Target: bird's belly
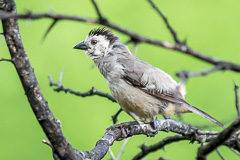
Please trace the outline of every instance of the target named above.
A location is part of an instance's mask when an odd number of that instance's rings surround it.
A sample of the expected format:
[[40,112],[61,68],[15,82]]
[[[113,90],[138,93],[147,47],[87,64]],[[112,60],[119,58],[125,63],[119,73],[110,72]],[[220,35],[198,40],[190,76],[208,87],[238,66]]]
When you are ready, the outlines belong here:
[[161,108],[162,104],[159,100],[145,93],[139,89],[128,84],[124,81],[123,80],[119,80],[119,82],[114,84],[109,83],[109,87],[111,91],[113,96],[117,101],[124,111],[128,113],[131,116],[137,121],[142,121],[148,123],[153,121],[153,117],[156,116]]

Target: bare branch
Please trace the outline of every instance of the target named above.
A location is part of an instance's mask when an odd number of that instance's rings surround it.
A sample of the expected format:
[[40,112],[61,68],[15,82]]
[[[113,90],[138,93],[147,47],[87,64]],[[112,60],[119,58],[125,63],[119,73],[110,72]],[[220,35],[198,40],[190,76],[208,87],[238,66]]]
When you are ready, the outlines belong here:
[[56,24],[58,20],[59,19],[54,19],[53,21],[45,33],[43,37],[43,41],[42,39],[43,42],[45,40],[47,36],[51,29],[52,31],[53,28]]
[[[207,155],[217,148],[217,147],[221,145],[233,135],[240,127],[240,117],[238,117],[232,124],[221,132],[219,134],[215,139],[210,142],[205,146],[201,146],[198,151],[197,158],[197,160],[205,160]],[[236,137],[235,137],[236,139],[238,138]]]
[[117,118],[122,111],[123,111],[122,108],[120,108],[115,115],[112,116],[113,124],[116,124],[117,122]]
[[183,70],[177,73],[176,72],[176,76],[180,78],[183,82],[187,81],[188,78],[191,77],[205,76],[220,70],[223,70],[223,66],[219,65],[217,65],[212,68],[207,70],[196,72],[193,71],[189,71]]
[[222,160],[225,160],[221,153],[220,153],[219,149],[216,149],[216,151],[219,156]]
[[[49,108],[47,102],[44,98],[41,91],[33,69],[30,64],[29,59],[24,49],[19,31],[18,22],[16,18],[12,18],[8,19],[2,20],[2,24],[5,38],[11,57],[15,61],[13,61],[19,77],[20,79],[26,95],[33,111],[35,114],[36,118],[49,140],[58,156],[62,159],[70,159],[75,160],[78,156],[80,159],[80,155],[76,155],[70,144],[66,139],[60,127],[55,120],[55,118]],[[17,12],[16,10],[16,6],[13,0],[5,0],[0,7],[0,11],[8,12],[12,15],[16,16]]]
[[0,58],[0,63],[2,61],[14,63],[12,59],[6,59],[2,58],[1,60]]
[[[95,148],[88,152],[89,151],[84,151],[84,157],[82,158],[93,158],[93,154],[92,156],[90,155],[94,153],[96,154],[96,150],[101,151],[101,155],[95,155],[94,154],[94,158],[99,159],[100,159],[106,154],[109,149],[109,146],[113,144],[115,140],[131,137],[135,135],[139,135],[141,134],[148,135],[147,130],[151,128],[151,124],[140,124],[137,122],[126,122],[124,123],[116,124],[109,127],[106,131],[103,137],[97,143],[95,147]],[[160,120],[159,118],[158,122],[159,126],[159,131],[170,132],[172,132],[180,134],[185,138],[191,141],[192,142],[196,141],[201,143],[204,139],[205,142],[210,142],[215,140],[221,133],[213,131],[202,131],[197,129],[190,125],[183,124],[174,120],[169,119],[165,120]],[[223,145],[230,147],[232,147],[237,150],[240,151],[240,144],[239,139],[235,136],[237,135],[232,135],[228,140],[223,143]]]
[[115,160],[119,160],[122,154],[125,147],[127,143],[130,138],[129,138],[125,139],[125,140],[122,145],[120,150]]
[[160,10],[153,2],[152,0],[148,0],[148,1],[151,5],[153,8],[154,9],[155,9],[160,16],[162,18],[170,32],[176,44],[177,43],[182,43],[179,39],[176,32],[174,30],[169,23],[167,19]]
[[100,23],[103,24],[107,22],[107,19],[103,17],[96,2],[94,1],[96,0],[91,0],[91,1],[93,4],[98,16],[99,20]]
[[239,85],[238,87],[234,81],[234,85],[235,97],[235,102],[238,115],[239,118],[240,116],[239,103],[239,98],[238,93]]
[[[64,87],[60,82],[60,86],[59,83],[56,83],[52,81],[52,77],[51,75],[47,76],[49,77],[50,86],[56,86],[56,88],[52,89],[57,92],[63,92],[73,94],[77,96],[85,97],[97,95],[103,97],[107,98],[108,99],[113,102],[117,102],[116,101],[110,94],[99,91],[94,87],[88,91],[86,92],[82,92],[76,91],[70,88]],[[60,78],[58,79],[61,79],[61,75],[63,74],[60,74]]]
[[140,147],[142,151],[136,155],[133,159],[133,160],[137,160],[141,159],[146,156],[152,152],[154,152],[160,149],[163,149],[165,146],[170,144],[176,142],[184,140],[188,140],[189,139],[181,135],[176,135],[174,136],[170,136],[165,138],[159,142],[153,145],[149,146],[148,146],[144,144],[141,146]]
[[[96,19],[86,18],[71,16],[52,14],[34,14],[30,13],[19,15],[17,15],[16,6],[13,0],[4,0],[0,6],[0,10],[6,13],[0,15],[1,16],[5,39],[9,49],[10,54],[22,84],[30,105],[38,121],[49,140],[53,150],[54,160],[67,159],[75,160],[78,159],[101,159],[105,156],[111,145],[117,140],[122,139],[141,134],[148,135],[148,131],[153,127],[149,124],[140,124],[136,122],[129,122],[113,125],[108,128],[107,129],[103,137],[97,143],[94,149],[90,151],[84,151],[73,149],[70,143],[66,139],[61,129],[60,125],[56,120],[49,108],[47,102],[44,98],[41,91],[33,69],[30,63],[27,55],[24,49],[19,31],[17,18],[30,19],[48,18],[61,20],[65,19],[70,20],[80,21],[88,23],[103,24]],[[214,149],[220,145],[224,145],[240,151],[240,142],[237,136],[239,133],[233,133],[239,128],[240,122],[240,116],[239,118],[221,133],[213,131],[203,131],[199,130],[194,127],[170,119],[164,120],[158,120],[159,127],[159,131],[172,132],[180,134],[192,142],[195,141],[202,142],[203,140],[210,143],[205,146],[200,148],[198,154],[203,158]],[[135,41],[151,44],[182,52],[214,65],[220,65],[224,67],[220,70],[232,70],[240,73],[240,66],[236,64],[219,60],[202,54],[193,50],[184,44],[174,44],[167,42],[150,39],[118,26],[112,23],[106,22],[104,25],[130,36]],[[98,95],[109,99],[115,102],[111,95],[98,91],[93,87],[90,91],[83,93],[74,91],[61,85],[62,79],[62,75],[61,73],[58,83],[52,82],[52,77],[49,75],[50,85],[58,87],[53,90],[69,92],[73,94],[78,94],[83,97],[93,95]]]
[[109,148],[109,153],[112,159],[113,160],[115,160],[115,157],[110,147]]
[[58,86],[61,86],[62,80],[63,79],[64,67],[60,73],[60,74],[58,82]]
[[15,17],[22,19],[33,19],[31,20],[46,18],[62,20],[80,21],[81,22],[95,24],[101,24],[107,27],[111,28],[124,34],[139,42],[137,43],[145,43],[150,44],[172,50],[178,51],[182,53],[186,54],[201,60],[210,64],[223,66],[222,70],[231,70],[236,72],[240,72],[240,65],[238,64],[233,63],[225,61],[223,61],[217,58],[211,57],[199,52],[192,49],[185,44],[178,44],[180,43],[174,44],[166,41],[162,41],[149,38],[133,32],[122,27],[109,22],[103,24],[98,21],[100,20],[95,19],[82,17],[65,15],[60,14],[44,13],[29,13],[25,14],[20,14],[16,15],[12,14],[4,14],[0,15],[0,19],[7,19]]
[[234,149],[230,147],[228,148],[233,151],[236,155],[240,157],[240,153]]

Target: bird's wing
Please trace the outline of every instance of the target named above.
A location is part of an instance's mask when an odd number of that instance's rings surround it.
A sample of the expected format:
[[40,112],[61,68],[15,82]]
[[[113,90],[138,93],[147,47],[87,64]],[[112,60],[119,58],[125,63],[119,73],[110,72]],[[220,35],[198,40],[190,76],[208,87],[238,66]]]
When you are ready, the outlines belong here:
[[189,104],[186,102],[181,94],[178,89],[178,85],[176,81],[169,75],[163,71],[141,60],[134,57],[126,57],[118,60],[118,62],[123,66],[124,76],[123,74],[123,79],[128,83],[138,88],[146,93],[158,98],[171,102],[180,104],[185,103]]
[[160,99],[165,100],[169,102],[180,104],[188,104],[186,105],[180,105],[183,107],[188,110],[197,114],[215,123],[220,126],[220,127],[225,128],[223,124],[208,114],[191,105],[185,100],[183,95],[180,93],[177,82],[169,75],[163,71],[149,64],[134,57],[128,57],[120,58],[118,61],[123,67],[124,74],[123,77],[124,80],[131,85],[137,87],[144,92],[153,96]]

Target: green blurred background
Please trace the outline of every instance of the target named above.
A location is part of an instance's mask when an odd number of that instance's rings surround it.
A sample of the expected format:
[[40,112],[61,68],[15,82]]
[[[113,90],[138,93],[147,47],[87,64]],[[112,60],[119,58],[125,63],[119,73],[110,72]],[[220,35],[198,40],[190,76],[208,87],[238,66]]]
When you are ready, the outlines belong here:
[[[91,150],[103,135],[106,128],[112,124],[111,115],[115,114],[119,108],[118,104],[97,96],[84,98],[68,94],[54,92],[49,85],[48,75],[52,74],[54,82],[58,80],[60,71],[64,68],[63,85],[79,91],[88,91],[94,85],[99,91],[110,92],[104,79],[96,67],[92,68],[93,62],[81,51],[72,49],[77,43],[84,39],[90,30],[100,26],[86,23],[67,21],[59,21],[42,44],[43,35],[52,22],[49,18],[39,20],[19,20],[20,30],[23,42],[45,98],[56,118],[61,119],[63,132],[74,148],[82,150]],[[206,54],[225,60],[240,63],[239,29],[240,25],[240,1],[234,0],[225,1],[187,0],[155,1],[156,3],[168,18],[182,40],[187,38],[187,43],[193,48]],[[46,138],[33,113],[28,102],[15,69],[11,63],[1,62],[0,67],[0,142],[0,159],[39,160],[52,159],[52,153],[49,147],[41,143],[41,140]],[[236,113],[233,86],[233,80],[240,85],[240,74],[229,71],[224,72],[220,71],[205,77],[191,78],[187,84],[188,93],[186,99],[191,103],[221,121],[236,118]],[[162,20],[152,8],[146,0],[98,0],[99,7],[103,14],[112,22],[146,36],[153,38],[172,42],[172,38]],[[210,65],[183,54],[147,44],[138,44],[137,57],[149,63],[166,71],[178,81],[175,73],[182,69],[198,71],[210,68]],[[16,0],[18,13],[24,13],[28,10],[35,12],[51,12],[95,18],[96,14],[90,0],[73,0],[69,1],[47,0]],[[166,146],[164,150],[160,150],[146,157],[146,159],[156,159],[160,157],[177,160],[190,160],[195,158],[199,144],[189,144],[188,140]],[[165,137],[174,134],[160,132],[156,137],[136,136],[130,138],[121,159],[130,159],[140,151],[139,146],[144,143],[148,145],[156,143]],[[183,116],[186,122],[195,125],[213,125],[212,129],[217,130],[221,129],[210,122],[194,114],[187,114]],[[3,36],[0,36],[0,58],[10,58],[9,53]],[[239,159],[232,151],[225,147],[220,147],[220,151],[227,160]],[[111,148],[116,156],[123,142],[116,141]],[[127,114],[123,113],[119,117],[119,123],[133,120]],[[126,42],[128,37],[118,32],[114,31],[121,38],[121,42]],[[220,159],[216,152],[209,155],[209,159]],[[109,159],[111,155],[107,154],[104,159]],[[131,43],[128,48],[132,49]]]

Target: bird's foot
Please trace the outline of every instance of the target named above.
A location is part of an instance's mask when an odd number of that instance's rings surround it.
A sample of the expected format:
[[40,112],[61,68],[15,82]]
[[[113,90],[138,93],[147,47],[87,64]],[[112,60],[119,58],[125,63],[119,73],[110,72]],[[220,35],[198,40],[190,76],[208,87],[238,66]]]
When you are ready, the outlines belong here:
[[158,133],[160,126],[158,125],[160,125],[156,116],[153,118],[153,122],[150,123],[151,128],[147,129],[147,136],[149,137],[153,137]]
[[153,137],[157,134],[159,130],[157,129],[150,128],[146,130],[147,137]]

